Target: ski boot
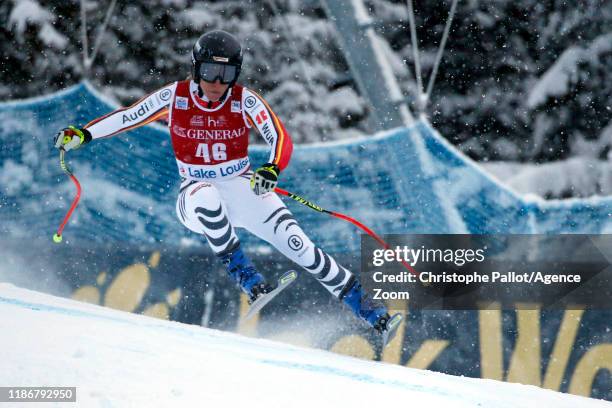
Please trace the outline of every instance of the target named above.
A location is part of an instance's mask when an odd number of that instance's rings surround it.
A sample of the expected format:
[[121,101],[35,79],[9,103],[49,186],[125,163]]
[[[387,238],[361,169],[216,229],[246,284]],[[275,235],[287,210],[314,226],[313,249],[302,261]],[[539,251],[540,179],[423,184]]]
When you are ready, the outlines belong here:
[[226,267],[228,273],[232,280],[237,283],[243,292],[249,296],[249,303],[252,303],[261,295],[269,292],[274,289],[266,283],[265,279],[256,269],[249,259],[244,253],[240,247],[232,251],[221,256],[221,260]]
[[398,313],[390,316],[385,305],[382,302],[372,299],[370,295],[364,291],[361,285],[357,279],[347,282],[347,287],[339,298],[359,317],[364,320],[381,335],[383,336],[383,348],[394,337],[402,319],[402,315]]

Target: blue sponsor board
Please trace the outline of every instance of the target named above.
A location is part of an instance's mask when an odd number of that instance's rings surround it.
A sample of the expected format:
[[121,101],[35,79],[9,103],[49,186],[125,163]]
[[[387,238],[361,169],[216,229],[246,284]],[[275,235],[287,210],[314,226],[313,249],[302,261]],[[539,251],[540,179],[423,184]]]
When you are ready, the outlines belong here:
[[[408,315],[396,341],[381,351],[379,337],[374,334],[326,291],[306,272],[301,272],[296,284],[276,299],[250,322],[239,319],[245,310],[245,299],[226,275],[222,267],[203,242],[201,247],[182,248],[109,244],[80,248],[70,245],[10,241],[3,244],[5,268],[19,268],[26,264],[40,281],[56,281],[56,286],[47,289],[57,294],[136,313],[270,338],[283,339],[304,345],[402,365],[453,374],[532,384],[555,390],[612,400],[612,381],[609,370],[612,365],[612,336],[609,325],[612,315],[610,310],[566,310],[542,311],[537,309],[464,311],[433,310],[411,311],[407,302],[399,301],[392,306]],[[251,254],[257,266],[270,279],[295,266],[275,255]],[[359,257],[345,257],[338,260],[350,269],[358,268]],[[36,288],[36,283],[13,277],[13,284]]]

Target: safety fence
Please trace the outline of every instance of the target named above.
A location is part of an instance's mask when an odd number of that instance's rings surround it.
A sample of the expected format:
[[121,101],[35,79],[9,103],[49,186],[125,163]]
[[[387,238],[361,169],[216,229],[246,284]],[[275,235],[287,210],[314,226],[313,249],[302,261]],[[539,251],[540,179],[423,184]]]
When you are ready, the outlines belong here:
[[[327,208],[351,215],[380,233],[602,233],[612,232],[612,197],[553,201],[525,198],[506,188],[448,143],[426,121],[420,121],[414,127],[397,129],[365,138],[339,143],[296,146],[289,168],[281,175],[281,186]],[[178,176],[168,132],[164,126],[147,126],[107,139],[94,142],[80,151],[70,152],[68,161],[84,187],[82,201],[66,231],[66,237],[96,242],[121,241],[134,243],[159,242],[173,245],[198,238],[175,220],[175,203],[178,187]],[[82,125],[116,107],[86,82],[61,92],[29,100],[0,103],[0,230],[4,236],[28,238],[53,233],[73,197],[73,184],[61,172],[52,139],[57,130],[69,124]],[[330,252],[353,252],[359,248],[359,232],[351,225],[320,214],[294,203],[288,203],[289,207],[313,239]],[[251,161],[256,165],[266,161],[267,151],[263,146],[251,146]],[[242,235],[246,243],[257,239]]]

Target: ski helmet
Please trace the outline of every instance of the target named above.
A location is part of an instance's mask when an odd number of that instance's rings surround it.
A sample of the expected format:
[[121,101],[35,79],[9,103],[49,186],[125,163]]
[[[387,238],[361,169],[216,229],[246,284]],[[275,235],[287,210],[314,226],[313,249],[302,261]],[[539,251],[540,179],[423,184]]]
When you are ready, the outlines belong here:
[[241,45],[234,35],[221,30],[215,30],[203,34],[196,42],[192,51],[192,78],[197,84],[201,79],[209,82],[213,82],[218,79],[222,83],[231,85],[230,87],[234,85],[240,73],[243,58]]

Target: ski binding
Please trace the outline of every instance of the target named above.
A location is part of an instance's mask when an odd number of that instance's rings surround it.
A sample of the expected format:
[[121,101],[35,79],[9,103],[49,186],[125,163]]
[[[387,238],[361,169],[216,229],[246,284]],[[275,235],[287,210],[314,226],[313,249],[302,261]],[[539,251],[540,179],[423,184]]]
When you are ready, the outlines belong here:
[[296,271],[290,270],[281,275],[278,279],[277,284],[275,288],[269,292],[261,295],[257,297],[257,299],[252,302],[244,318],[245,320],[249,320],[251,318],[266,305],[271,301],[281,292],[293,283],[297,279],[298,275]]
[[403,320],[403,316],[399,313],[392,315],[386,324],[386,327],[382,334],[383,334],[383,348],[386,347],[389,342],[392,341],[396,334],[402,320]]

